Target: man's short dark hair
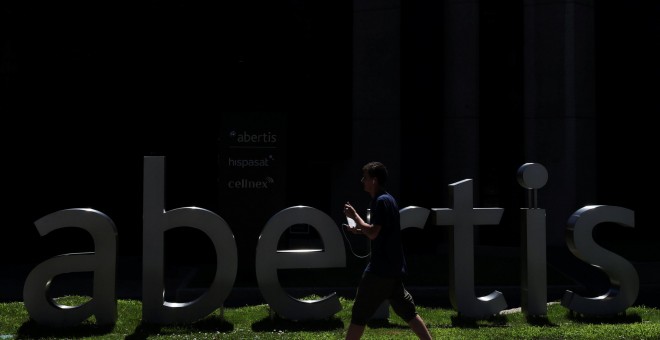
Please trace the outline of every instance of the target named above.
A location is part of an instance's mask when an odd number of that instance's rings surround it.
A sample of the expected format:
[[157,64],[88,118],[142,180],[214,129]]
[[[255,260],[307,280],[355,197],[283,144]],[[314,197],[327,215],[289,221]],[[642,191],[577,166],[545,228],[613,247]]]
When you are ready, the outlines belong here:
[[377,178],[379,185],[383,186],[387,183],[388,177],[388,171],[385,165],[380,162],[374,161],[368,163],[363,166],[362,170],[367,172],[369,176],[373,178]]

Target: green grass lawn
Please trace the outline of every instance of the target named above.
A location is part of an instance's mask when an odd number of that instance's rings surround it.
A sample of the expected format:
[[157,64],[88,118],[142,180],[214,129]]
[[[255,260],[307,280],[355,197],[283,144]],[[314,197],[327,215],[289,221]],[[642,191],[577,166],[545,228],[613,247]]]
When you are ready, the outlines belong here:
[[[270,315],[268,305],[260,305],[221,309],[193,324],[170,326],[157,326],[141,322],[141,302],[136,300],[118,300],[118,322],[112,327],[97,326],[93,317],[78,326],[65,329],[57,329],[40,326],[30,319],[22,302],[0,303],[0,339],[51,339],[74,338],[125,339],[219,339],[342,339],[350,319],[350,312],[353,301],[341,298],[343,310],[327,320],[300,322],[286,320]],[[631,307],[622,315],[610,318],[590,318],[572,315],[567,309],[558,304],[549,304],[547,317],[528,320],[521,312],[512,312],[495,316],[488,320],[476,321],[459,317],[455,311],[450,309],[428,308],[420,305],[418,310],[436,339],[660,339],[660,310],[641,306]],[[369,323],[363,339],[416,339],[414,335],[404,322],[391,312],[389,320]],[[87,301],[88,297],[65,297],[58,299],[59,304],[77,305]]]

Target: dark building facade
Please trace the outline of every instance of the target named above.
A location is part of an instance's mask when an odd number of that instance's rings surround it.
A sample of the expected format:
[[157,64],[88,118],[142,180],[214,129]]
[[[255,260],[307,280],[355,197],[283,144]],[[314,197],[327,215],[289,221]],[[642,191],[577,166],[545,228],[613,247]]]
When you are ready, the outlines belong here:
[[[505,211],[500,225],[477,227],[475,245],[518,248],[520,241],[520,208],[527,207],[526,192],[516,182],[516,170],[526,162],[542,163],[550,173],[547,185],[538,191],[539,207],[547,210],[548,261],[560,263],[568,258],[563,234],[570,214],[587,204],[619,205],[636,211],[634,231],[605,226],[595,235],[608,246],[620,239],[648,250],[656,246],[652,202],[640,193],[653,194],[657,186],[648,173],[646,156],[652,156],[653,116],[660,108],[656,99],[660,55],[654,46],[660,35],[658,4],[641,1],[532,1],[493,2],[469,0],[435,1],[363,0],[350,3],[327,1],[265,1],[254,3],[192,4],[182,1],[155,1],[142,4],[118,3],[108,7],[94,2],[4,5],[0,77],[6,122],[3,140],[6,171],[8,217],[1,239],[17,245],[19,256],[4,255],[4,262],[36,262],[60,253],[90,250],[87,237],[73,232],[39,237],[32,222],[59,209],[90,207],[108,214],[118,226],[120,256],[141,256],[142,157],[167,156],[167,207],[200,206],[220,214],[233,229],[239,249],[239,282],[250,285],[254,252],[260,230],[274,213],[291,205],[312,205],[342,223],[341,206],[347,200],[363,211],[369,199],[360,187],[360,166],[370,160],[386,162],[394,178],[389,188],[402,206],[449,207],[448,184],[469,178],[474,180],[475,207],[503,207]],[[173,243],[185,240],[170,256],[203,263],[212,249],[202,235],[177,230],[168,236]],[[446,254],[446,229],[429,225],[424,231],[407,236],[411,254]],[[239,136],[254,138],[256,150],[236,143]],[[315,235],[307,229],[298,228],[291,239]],[[657,255],[650,254],[638,261],[658,261]],[[261,184],[274,190],[255,191]]]

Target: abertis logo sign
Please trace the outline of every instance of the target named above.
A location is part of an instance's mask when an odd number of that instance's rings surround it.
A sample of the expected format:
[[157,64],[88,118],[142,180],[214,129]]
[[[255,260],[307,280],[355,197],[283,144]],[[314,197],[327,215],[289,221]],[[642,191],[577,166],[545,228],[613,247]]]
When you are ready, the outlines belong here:
[[[191,323],[222,307],[233,286],[237,271],[238,254],[234,237],[227,222],[214,212],[199,207],[185,207],[166,211],[164,206],[165,182],[165,157],[145,157],[143,189],[143,321],[161,324]],[[59,327],[73,326],[94,315],[98,324],[114,324],[117,319],[117,304],[115,292],[115,277],[117,242],[117,230],[114,223],[106,214],[92,209],[77,208],[57,211],[37,220],[34,224],[42,236],[60,228],[77,227],[89,232],[94,242],[94,252],[59,255],[42,262],[31,271],[24,284],[24,304],[32,319],[41,324]],[[317,209],[305,206],[293,206],[280,211],[267,221],[258,239],[255,264],[258,285],[266,302],[282,317],[294,320],[324,319],[340,311],[341,307],[336,293],[310,302],[297,299],[287,294],[277,278],[277,269],[346,267],[344,244],[338,227],[331,217]],[[479,297],[475,296],[473,246],[473,230],[475,225],[498,225],[503,212],[502,208],[473,208],[472,179],[467,179],[448,186],[452,204],[450,208],[425,208],[412,206],[401,209],[401,228],[424,228],[428,219],[432,219],[433,225],[451,228],[450,301],[460,314],[475,318],[486,318],[506,308],[505,297],[498,291]],[[604,222],[613,222],[625,227],[634,227],[634,212],[626,208],[611,206],[586,206],[576,211],[568,220],[567,243],[570,250],[580,259],[603,270],[610,278],[611,288],[606,295],[585,298],[568,290],[562,300],[562,306],[579,313],[594,315],[613,315],[623,312],[635,302],[639,289],[638,274],[630,262],[596,244],[592,237],[593,227]],[[206,234],[215,248],[217,268],[214,279],[207,291],[195,300],[183,303],[164,301],[164,231],[179,227],[193,227]],[[529,315],[546,315],[545,211],[534,206],[521,210],[523,223],[521,240],[524,250],[522,262],[522,310]],[[63,306],[48,298],[47,291],[54,277],[69,272],[93,272],[93,297],[81,306]],[[277,250],[277,243],[282,233],[295,224],[308,224],[316,229],[324,246],[323,250]],[[547,182],[547,172],[541,164],[527,163],[518,170],[519,183],[533,194]],[[240,137],[247,141],[275,142],[277,135],[248,135]]]

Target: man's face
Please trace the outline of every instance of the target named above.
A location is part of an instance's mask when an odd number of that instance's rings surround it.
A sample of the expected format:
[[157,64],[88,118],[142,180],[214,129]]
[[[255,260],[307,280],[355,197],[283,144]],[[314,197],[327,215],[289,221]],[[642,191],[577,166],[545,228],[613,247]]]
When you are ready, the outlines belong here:
[[366,192],[372,192],[375,184],[375,179],[374,177],[370,177],[367,171],[363,171],[363,176],[361,180],[363,187]]

